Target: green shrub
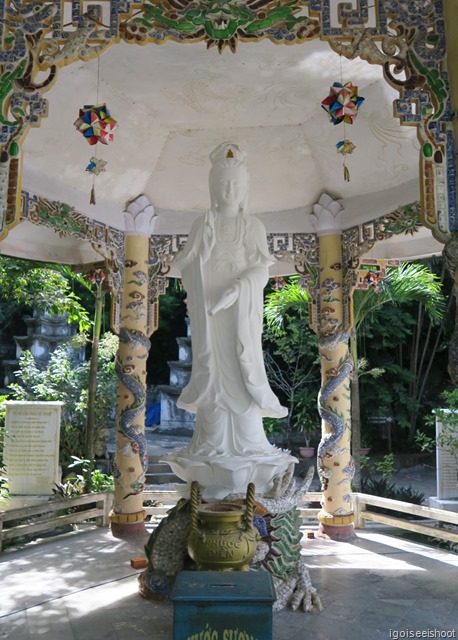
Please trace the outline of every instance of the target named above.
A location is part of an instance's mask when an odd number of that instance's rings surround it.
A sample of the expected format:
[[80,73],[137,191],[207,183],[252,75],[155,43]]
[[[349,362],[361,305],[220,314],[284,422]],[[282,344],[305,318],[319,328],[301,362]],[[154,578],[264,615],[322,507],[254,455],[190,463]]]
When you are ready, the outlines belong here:
[[382,476],[382,478],[388,478],[392,476],[395,470],[394,459],[394,453],[384,455],[382,459],[374,463],[374,468],[376,473]]
[[415,504],[421,505],[425,498],[425,494],[412,488],[411,486],[405,487],[401,486],[396,488],[396,495],[395,499]]
[[[390,481],[388,477],[382,477],[380,478],[367,478],[361,480],[361,488],[362,492],[367,494],[400,501],[421,505],[424,501],[425,495],[418,491],[414,490],[411,486],[407,487],[399,486]],[[367,509],[371,511],[392,516],[394,515],[392,510],[374,506],[368,504]],[[417,519],[419,516],[410,516],[411,519]]]
[[395,499],[396,489],[395,483],[389,481],[387,477],[378,478],[362,478],[361,484],[362,492],[368,494],[391,499]]
[[264,430],[266,434],[269,438],[275,438],[284,434],[286,430],[285,420],[280,418],[271,418],[267,417],[263,419],[263,424]]
[[114,480],[113,476],[105,473],[98,469],[91,469],[91,461],[74,456],[70,456],[74,461],[68,465],[68,469],[72,469],[66,477],[64,482],[56,485],[54,493],[64,497],[70,497],[91,491],[93,492],[114,491]]
[[[25,352],[21,355],[19,369],[16,375],[20,383],[10,384],[13,399],[22,400],[60,401],[64,403],[62,410],[60,442],[60,462],[65,471],[72,462],[72,456],[83,457],[84,445],[84,437],[87,419],[87,403],[90,361],[80,363],[74,347],[79,348],[88,340],[84,334],[80,334],[71,341],[57,349],[52,353],[47,370],[40,371],[31,352]],[[94,449],[97,455],[103,455],[108,432],[107,427],[114,418],[117,379],[115,372],[115,358],[118,346],[118,337],[107,331],[100,340],[95,417]]]

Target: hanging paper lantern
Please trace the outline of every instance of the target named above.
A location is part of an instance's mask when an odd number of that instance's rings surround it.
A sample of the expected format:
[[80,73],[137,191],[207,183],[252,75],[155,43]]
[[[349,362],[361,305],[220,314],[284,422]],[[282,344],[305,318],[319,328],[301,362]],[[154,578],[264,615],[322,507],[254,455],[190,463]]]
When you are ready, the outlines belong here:
[[102,284],[106,277],[106,272],[102,269],[92,269],[86,274],[86,278],[90,284]]
[[366,275],[365,274],[364,279],[367,284],[367,285],[376,287],[378,285],[379,281],[377,274],[371,271],[368,271]]
[[272,289],[275,291],[280,291],[285,287],[286,283],[283,277],[279,276],[273,278]]
[[330,93],[321,103],[322,108],[327,112],[332,123],[335,125],[343,122],[348,124],[352,124],[357,114],[359,108],[364,101],[363,97],[358,96],[358,88],[350,82],[343,84],[335,82],[330,89]]
[[347,140],[342,140],[340,141],[336,144],[337,152],[343,155],[347,155],[352,154],[354,150],[356,147],[350,140],[346,139]]
[[85,105],[79,112],[79,118],[75,121],[74,125],[82,134],[88,140],[89,144],[93,145],[99,142],[107,144],[113,140],[113,132],[117,129],[118,125],[116,120],[112,118],[106,104],[99,104],[97,105]]
[[89,164],[87,165],[86,170],[87,171],[95,175],[99,175],[102,172],[106,171],[105,167],[107,163],[108,162],[97,158],[94,155],[90,160]]

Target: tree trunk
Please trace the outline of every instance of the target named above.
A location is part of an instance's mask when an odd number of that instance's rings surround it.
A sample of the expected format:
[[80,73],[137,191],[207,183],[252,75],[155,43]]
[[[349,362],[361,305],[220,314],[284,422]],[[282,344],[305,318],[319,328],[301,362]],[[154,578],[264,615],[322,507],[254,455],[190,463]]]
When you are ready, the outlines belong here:
[[[426,385],[428,381],[431,368],[440,345],[440,341],[443,335],[445,319],[442,319],[440,327],[437,331],[432,350],[428,356],[428,363],[424,372],[422,374],[424,361],[426,356],[426,348],[430,340],[430,336],[432,327],[431,321],[428,332],[428,337],[423,346],[423,351],[420,366],[417,373],[418,379],[416,394],[415,398],[419,401],[421,401]],[[413,442],[415,437],[417,420],[419,411],[418,407],[413,412],[411,418],[411,422],[409,430],[409,442]],[[447,309],[444,315],[446,317],[449,313],[454,299],[454,295],[451,295],[448,302]]]
[[93,466],[94,452],[95,428],[95,406],[97,386],[97,376],[98,364],[99,344],[102,321],[103,299],[102,284],[98,284],[95,295],[95,310],[93,331],[92,346],[90,364],[88,390],[87,417],[84,447],[84,458],[89,460],[91,471]]

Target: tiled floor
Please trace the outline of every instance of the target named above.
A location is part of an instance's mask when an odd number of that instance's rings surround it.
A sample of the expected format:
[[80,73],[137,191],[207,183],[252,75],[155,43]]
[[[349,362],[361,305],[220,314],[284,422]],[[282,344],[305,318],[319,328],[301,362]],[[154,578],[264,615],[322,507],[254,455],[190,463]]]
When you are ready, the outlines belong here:
[[[140,598],[137,588],[137,571],[131,568],[129,559],[142,554],[143,538],[127,542],[113,538],[107,530],[80,524],[80,531],[30,544],[21,549],[11,549],[0,556],[0,640],[103,640],[172,639],[172,604],[167,602],[154,603]],[[429,631],[436,634],[422,637],[458,637],[458,555],[386,535],[374,529],[358,533],[358,539],[351,544],[320,539],[304,539],[304,561],[310,569],[311,578],[323,601],[324,611],[316,614],[286,611],[274,614],[274,640],[370,640],[396,638],[394,631]]]

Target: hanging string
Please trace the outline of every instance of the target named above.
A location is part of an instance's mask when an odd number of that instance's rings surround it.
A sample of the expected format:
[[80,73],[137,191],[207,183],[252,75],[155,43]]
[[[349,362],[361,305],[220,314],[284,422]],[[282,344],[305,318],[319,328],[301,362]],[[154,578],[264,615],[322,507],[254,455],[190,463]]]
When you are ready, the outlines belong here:
[[[99,103],[99,96],[100,74],[100,56],[97,52],[97,74],[96,97],[96,105],[100,104]],[[96,176],[93,172],[92,187],[90,197],[90,204],[94,205],[96,204],[95,191],[95,178]],[[95,146],[94,154],[97,159],[97,154],[98,140]]]
[[99,102],[99,96],[100,76],[100,55],[97,51],[97,78],[96,97],[96,104],[100,103]]
[[[350,182],[350,175],[349,170],[346,164],[346,154],[344,154],[343,159],[343,173],[345,182]],[[342,56],[343,55],[339,54],[340,70],[340,83],[343,88],[343,73],[342,60]],[[344,146],[346,139],[346,123],[344,118],[343,123],[343,132]]]

